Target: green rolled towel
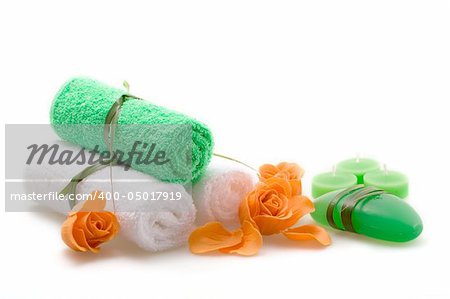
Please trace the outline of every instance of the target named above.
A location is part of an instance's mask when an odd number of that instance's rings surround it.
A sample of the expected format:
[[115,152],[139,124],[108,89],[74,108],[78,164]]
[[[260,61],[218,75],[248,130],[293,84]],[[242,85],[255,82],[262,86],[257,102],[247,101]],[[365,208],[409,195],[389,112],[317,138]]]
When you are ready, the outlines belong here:
[[[113,148],[127,154],[137,140],[138,149],[144,154],[127,155],[131,158],[128,164],[135,169],[153,176],[164,181],[180,183],[196,182],[202,176],[212,156],[213,140],[210,130],[203,124],[194,119],[187,116],[137,98],[127,98],[121,108],[114,135]],[[57,94],[52,104],[50,116],[53,128],[62,139],[89,149],[96,149],[104,152],[108,151],[108,146],[104,140],[104,128],[106,116],[114,103],[127,92],[123,90],[110,87],[97,81],[86,78],[75,78],[64,84]],[[164,158],[159,159],[159,165],[151,161],[160,150],[165,154]],[[146,162],[142,162],[147,157]]]

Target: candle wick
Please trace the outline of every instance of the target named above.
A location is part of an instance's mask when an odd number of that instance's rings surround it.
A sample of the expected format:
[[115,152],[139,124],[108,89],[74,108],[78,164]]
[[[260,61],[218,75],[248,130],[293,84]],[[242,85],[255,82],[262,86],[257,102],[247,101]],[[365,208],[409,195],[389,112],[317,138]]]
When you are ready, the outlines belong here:
[[357,153],[356,158],[356,162],[359,163],[360,161],[360,155],[361,154]]
[[384,174],[387,175],[388,173],[387,166],[388,165],[384,164],[383,165]]
[[335,176],[336,176],[336,165],[333,165],[332,170],[332,175]]

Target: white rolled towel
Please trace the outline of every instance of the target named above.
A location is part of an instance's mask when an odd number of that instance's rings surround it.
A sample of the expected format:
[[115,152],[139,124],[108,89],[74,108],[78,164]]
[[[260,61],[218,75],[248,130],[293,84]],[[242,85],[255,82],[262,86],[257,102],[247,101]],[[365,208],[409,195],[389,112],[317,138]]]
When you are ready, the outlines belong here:
[[236,162],[231,161],[218,157],[213,157],[204,176],[197,183],[193,185],[192,192],[192,196],[197,209],[197,217],[196,224],[201,225],[210,221],[218,221],[231,228],[239,226],[239,217],[238,212],[240,203],[248,192],[253,189],[258,180],[256,172]]
[[[160,251],[179,246],[186,243],[195,221],[196,210],[191,196],[182,185],[161,182],[152,177],[132,169],[127,170],[122,166],[113,166],[113,180],[114,194],[119,194],[120,198],[114,202],[116,212],[121,228],[120,234],[143,249],[152,252]],[[87,167],[87,165],[79,165],[74,163],[70,165],[50,165],[44,161],[40,166],[35,163],[27,165],[24,171],[25,177],[25,189],[28,193],[47,194],[51,192],[60,192],[67,184],[71,178]],[[89,176],[77,185],[77,194],[89,194],[96,190],[110,192],[110,169],[107,167]],[[44,200],[39,202],[60,213],[67,213],[70,209],[68,201],[56,200],[52,201]],[[59,151],[68,150],[78,153],[81,149],[61,141],[53,143],[59,145]],[[156,199],[161,194],[168,195],[168,198],[179,198],[179,200],[163,200],[162,196],[160,200],[148,200],[152,197]],[[108,201],[107,208],[112,209],[112,201]],[[142,199],[136,200],[139,193]],[[87,158],[90,153],[86,152]],[[143,200],[144,196],[147,200]]]

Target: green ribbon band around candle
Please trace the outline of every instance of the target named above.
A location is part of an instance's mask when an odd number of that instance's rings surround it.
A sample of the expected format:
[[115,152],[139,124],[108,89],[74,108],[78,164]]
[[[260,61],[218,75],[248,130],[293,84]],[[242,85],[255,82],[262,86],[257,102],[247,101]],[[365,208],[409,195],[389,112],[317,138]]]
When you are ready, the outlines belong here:
[[368,198],[368,197],[377,195],[385,193],[383,190],[372,187],[364,187],[352,193],[348,198],[346,198],[341,209],[341,217],[343,225],[346,231],[352,232],[356,232],[354,229],[352,221],[352,215],[354,210],[356,206],[359,202]]
[[359,202],[368,198],[368,197],[378,195],[386,192],[382,190],[374,187],[365,187],[362,184],[350,187],[337,194],[330,202],[327,208],[326,213],[326,218],[330,226],[336,229],[340,229],[336,224],[333,217],[334,211],[337,205],[343,198],[344,201],[340,213],[341,218],[344,229],[341,229],[351,232],[355,232],[352,221],[352,215],[354,210],[356,206]]
[[326,213],[326,217],[328,222],[330,226],[336,229],[340,229],[336,224],[333,217],[334,210],[339,201],[345,196],[350,193],[363,187],[362,185],[356,185],[351,187],[350,187],[337,194],[330,202],[327,208]]

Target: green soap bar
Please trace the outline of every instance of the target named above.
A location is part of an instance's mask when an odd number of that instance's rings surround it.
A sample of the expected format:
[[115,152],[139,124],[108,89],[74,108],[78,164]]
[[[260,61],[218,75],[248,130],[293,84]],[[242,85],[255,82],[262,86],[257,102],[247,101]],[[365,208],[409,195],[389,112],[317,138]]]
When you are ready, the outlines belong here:
[[[128,164],[135,169],[153,176],[161,180],[177,183],[186,183],[198,181],[208,165],[212,155],[213,147],[213,139],[210,130],[203,124],[194,119],[180,113],[155,105],[143,100],[128,97],[121,107],[114,138],[114,149],[127,153],[131,150],[136,141],[142,142],[140,149],[146,155],[153,143],[156,147],[151,155],[163,150],[167,154],[167,158],[160,161],[171,160],[167,163],[159,166],[155,163],[142,163],[142,156],[139,163],[137,155],[132,155],[132,160]],[[89,149],[94,149],[99,145],[99,151],[107,151],[108,147],[104,140],[104,129],[105,119],[112,106],[126,91],[114,88],[88,78],[75,78],[63,85],[57,94],[53,102],[50,113],[51,123],[56,132],[62,139]],[[144,151],[143,144],[148,144]]]
[[[405,242],[410,241],[418,237],[422,231],[423,227],[421,219],[414,209],[403,200],[396,196],[391,194],[383,193],[384,194],[369,195],[357,203],[351,216],[351,222],[356,233],[370,237],[383,240],[397,242]],[[337,195],[342,194],[343,189],[325,194],[314,201],[315,207],[315,211],[311,215],[315,221],[323,225],[330,226],[327,217],[327,210],[330,203]],[[338,229],[345,230],[341,213],[341,209],[351,193],[346,193],[337,203],[333,211],[333,219]]]

